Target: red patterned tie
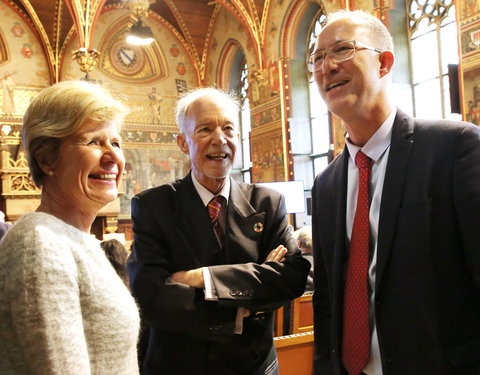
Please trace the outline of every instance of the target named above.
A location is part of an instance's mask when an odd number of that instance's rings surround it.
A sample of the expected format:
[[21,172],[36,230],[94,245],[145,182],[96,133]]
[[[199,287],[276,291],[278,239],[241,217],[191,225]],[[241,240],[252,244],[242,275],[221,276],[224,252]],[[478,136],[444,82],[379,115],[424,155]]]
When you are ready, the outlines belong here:
[[367,364],[370,356],[370,335],[368,310],[369,308],[368,285],[369,243],[369,186],[371,171],[371,159],[359,150],[354,161],[359,169],[359,183],[357,203],[351,238],[345,286],[343,326],[343,346],[342,350],[345,367],[350,375],[358,375]]
[[225,198],[221,194],[211,199],[207,206],[209,215],[211,219],[213,227],[218,239],[219,243],[223,246],[224,234],[218,219],[222,206],[222,204]]

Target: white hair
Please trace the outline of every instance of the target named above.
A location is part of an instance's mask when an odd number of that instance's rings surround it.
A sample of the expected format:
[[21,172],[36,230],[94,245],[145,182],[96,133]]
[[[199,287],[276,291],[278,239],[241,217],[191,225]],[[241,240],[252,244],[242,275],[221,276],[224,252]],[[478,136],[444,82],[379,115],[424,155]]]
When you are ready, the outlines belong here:
[[[239,114],[240,106],[238,100],[232,95],[222,90],[211,87],[204,88],[198,88],[185,93],[178,101],[176,107],[176,119],[181,133],[184,133],[186,128],[186,114],[190,106],[199,99],[205,97],[212,97],[232,108],[235,113]],[[238,122],[238,115],[234,120]],[[239,125],[236,122],[235,125]]]

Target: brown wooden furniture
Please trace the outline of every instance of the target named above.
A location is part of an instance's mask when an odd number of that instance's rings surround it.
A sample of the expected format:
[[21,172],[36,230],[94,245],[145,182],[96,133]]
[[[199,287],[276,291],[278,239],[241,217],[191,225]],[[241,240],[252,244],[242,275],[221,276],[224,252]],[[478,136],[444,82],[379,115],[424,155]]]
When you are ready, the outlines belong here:
[[279,371],[280,375],[313,375],[313,362],[314,344],[313,331],[299,334],[277,337],[274,338],[275,347],[276,347],[279,364]]
[[313,293],[305,293],[304,295],[295,299],[291,303],[290,326],[291,334],[303,333],[306,332],[313,331],[313,308],[312,301]]
[[283,307],[281,307],[275,311],[274,326],[274,337],[283,336],[284,332],[283,331],[284,315],[284,311]]

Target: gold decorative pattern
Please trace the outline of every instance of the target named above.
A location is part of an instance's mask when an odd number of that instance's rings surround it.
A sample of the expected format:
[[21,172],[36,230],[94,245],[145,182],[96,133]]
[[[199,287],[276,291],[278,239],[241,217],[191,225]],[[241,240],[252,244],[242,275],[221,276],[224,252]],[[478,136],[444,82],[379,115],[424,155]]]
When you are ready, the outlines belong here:
[[28,162],[23,151],[20,151],[16,160],[11,157],[11,152],[4,146],[3,137],[2,135],[1,167],[2,177],[2,195],[5,196],[32,195],[39,195],[40,191],[34,184],[29,175]]
[[181,15],[173,0],[164,0],[167,5],[168,5],[175,15],[178,22],[181,28],[187,42],[188,49],[193,58],[196,65],[197,65],[200,77],[203,81],[204,73],[204,67],[202,67],[202,62],[200,59],[196,49],[194,45],[193,39],[186,24],[184,19]]
[[76,60],[76,61],[80,66],[80,71],[87,73],[91,72],[97,64],[100,56],[100,52],[94,49],[80,48],[72,53],[72,58]]

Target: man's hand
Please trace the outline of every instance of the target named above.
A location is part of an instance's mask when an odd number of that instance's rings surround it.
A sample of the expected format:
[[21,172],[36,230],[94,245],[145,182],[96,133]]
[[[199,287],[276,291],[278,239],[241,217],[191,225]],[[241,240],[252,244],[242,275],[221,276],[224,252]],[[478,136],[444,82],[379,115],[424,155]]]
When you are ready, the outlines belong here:
[[180,271],[172,274],[171,276],[172,280],[176,282],[185,284],[194,287],[204,289],[205,288],[202,268],[199,268],[191,270],[185,271]]
[[285,255],[287,254],[288,250],[283,245],[279,245],[279,246],[271,251],[268,255],[265,261],[266,262],[281,262],[285,260]]

